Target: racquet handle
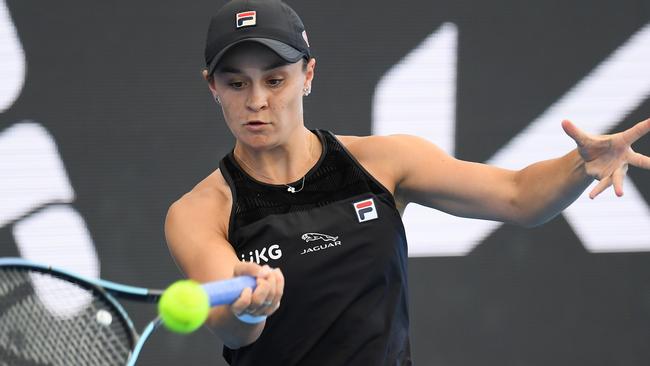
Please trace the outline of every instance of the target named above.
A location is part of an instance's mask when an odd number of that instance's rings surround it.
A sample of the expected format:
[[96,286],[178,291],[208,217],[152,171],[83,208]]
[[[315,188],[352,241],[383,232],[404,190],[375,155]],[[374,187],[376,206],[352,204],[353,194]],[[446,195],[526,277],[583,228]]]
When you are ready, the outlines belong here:
[[255,291],[256,285],[256,281],[255,277],[249,276],[239,276],[231,279],[205,283],[201,285],[208,295],[210,307],[221,305],[230,304],[234,302],[245,288],[250,288]]

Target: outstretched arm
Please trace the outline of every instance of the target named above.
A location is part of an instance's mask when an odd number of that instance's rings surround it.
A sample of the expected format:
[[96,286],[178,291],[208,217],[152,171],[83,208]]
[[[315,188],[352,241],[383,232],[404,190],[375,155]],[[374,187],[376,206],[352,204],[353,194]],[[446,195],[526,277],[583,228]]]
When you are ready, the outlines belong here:
[[[207,282],[244,275],[257,277],[257,286],[255,290],[245,289],[237,300],[232,304],[212,308],[206,323],[221,339],[226,346],[235,349],[252,343],[259,337],[265,326],[265,321],[251,325],[242,321],[235,315],[245,313],[252,315],[271,315],[278,309],[284,289],[284,277],[279,269],[273,269],[250,262],[243,262],[239,260],[233,248],[226,238],[230,199],[220,194],[218,190],[201,188],[201,183],[189,193],[185,195],[170,207],[165,224],[165,234],[169,249],[178,265],[188,277],[200,282]],[[214,186],[225,185],[220,175],[216,183],[213,178],[209,183]]]
[[519,171],[508,170],[482,164],[462,161],[449,156],[433,145],[421,139],[410,136],[385,136],[383,145],[388,147],[384,155],[391,163],[396,184],[395,195],[404,202],[413,202],[436,208],[458,216],[487,219],[514,223],[526,226],[535,226],[547,221],[555,216],[574,201],[595,178],[601,181],[589,195],[593,198],[612,184],[619,197],[622,193],[623,178],[629,165],[650,170],[650,158],[633,151],[630,145],[650,131],[650,119],[639,123],[628,130],[613,135],[593,136],[584,133],[567,120],[562,125],[567,134],[576,141],[578,148],[559,158],[535,163]]

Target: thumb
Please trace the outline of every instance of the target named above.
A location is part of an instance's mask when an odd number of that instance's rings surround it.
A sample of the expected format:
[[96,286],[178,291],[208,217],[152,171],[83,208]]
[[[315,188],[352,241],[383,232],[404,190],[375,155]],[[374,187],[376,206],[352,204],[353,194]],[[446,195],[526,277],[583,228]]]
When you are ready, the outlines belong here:
[[263,275],[267,270],[263,267],[253,262],[240,262],[235,265],[233,272],[233,276],[241,276],[246,275],[256,277]]
[[570,137],[580,146],[584,145],[587,138],[588,140],[588,135],[575,126],[571,121],[567,120],[563,120],[561,125],[566,134]]

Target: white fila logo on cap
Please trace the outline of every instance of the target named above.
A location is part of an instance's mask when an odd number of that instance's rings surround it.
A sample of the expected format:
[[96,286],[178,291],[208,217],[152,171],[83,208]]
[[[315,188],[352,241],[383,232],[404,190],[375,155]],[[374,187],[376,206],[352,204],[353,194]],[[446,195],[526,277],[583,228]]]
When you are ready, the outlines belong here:
[[374,201],[372,198],[357,202],[353,204],[357,215],[358,220],[360,223],[363,222],[373,220],[378,218],[378,216]]
[[236,15],[236,24],[237,28],[252,26],[256,26],[256,11],[248,11],[244,12],[238,13]]

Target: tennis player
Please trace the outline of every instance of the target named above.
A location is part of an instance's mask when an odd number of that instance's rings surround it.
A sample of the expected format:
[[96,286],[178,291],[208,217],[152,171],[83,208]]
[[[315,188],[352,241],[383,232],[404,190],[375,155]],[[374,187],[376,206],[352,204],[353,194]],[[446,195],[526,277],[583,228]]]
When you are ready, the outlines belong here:
[[650,158],[634,152],[630,145],[650,130],[648,119],[621,133],[603,136],[589,136],[567,120],[561,124],[566,134],[578,144],[576,149],[559,158],[535,163],[518,172],[455,159],[427,141],[413,136],[338,136],[327,131],[306,129],[303,118],[303,100],[311,91],[316,65],[302,21],[290,7],[277,0],[230,0],[211,20],[207,37],[205,79],[236,141],[232,152],[222,159],[218,168],[170,207],[165,228],[170,251],[188,276],[202,282],[242,275],[257,276],[258,285],[255,291],[245,290],[234,304],[213,309],[209,323],[224,342],[224,356],[231,365],[410,365],[406,238],[399,210],[411,201],[456,215],[533,226],[547,222],[569,205],[596,179],[601,182],[589,193],[592,199],[612,185],[617,196],[623,195],[623,180],[629,165],[650,170]]

